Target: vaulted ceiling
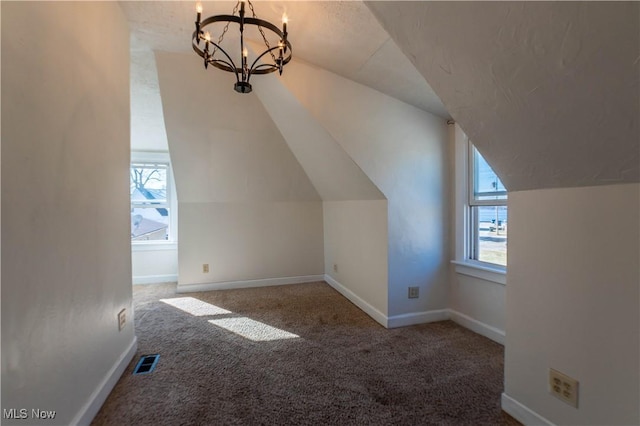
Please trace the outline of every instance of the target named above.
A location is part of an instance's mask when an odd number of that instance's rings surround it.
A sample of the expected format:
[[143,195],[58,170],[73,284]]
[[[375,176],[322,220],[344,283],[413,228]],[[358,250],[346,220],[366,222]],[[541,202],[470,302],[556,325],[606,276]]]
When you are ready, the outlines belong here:
[[[290,32],[295,58],[314,64],[444,118],[453,117],[484,154],[510,191],[634,182],[640,181],[639,123],[640,4],[635,2],[446,2],[397,1],[290,2],[256,2],[256,12],[261,17],[278,23],[284,11],[290,17]],[[193,2],[122,2],[132,30],[132,93],[159,97],[152,50],[188,52],[195,14]],[[235,2],[204,2],[204,15],[231,12]],[[138,100],[139,106],[132,104],[132,133],[137,107],[144,107],[145,100]]]
[[[449,113],[423,77],[401,51],[362,1],[255,1],[256,16],[278,24],[283,13],[288,14],[290,39],[294,48],[294,58],[308,62],[365,85],[443,118],[450,118]],[[195,2],[173,1],[122,1],[121,5],[129,21],[132,34],[132,138],[139,149],[166,149],[166,137],[163,130],[156,71],[152,51],[181,52],[191,52],[191,36],[194,29],[195,11]],[[236,2],[221,1],[211,2],[204,1],[203,6],[203,17],[215,14],[231,14]],[[236,31],[229,31],[225,37],[232,40]]]

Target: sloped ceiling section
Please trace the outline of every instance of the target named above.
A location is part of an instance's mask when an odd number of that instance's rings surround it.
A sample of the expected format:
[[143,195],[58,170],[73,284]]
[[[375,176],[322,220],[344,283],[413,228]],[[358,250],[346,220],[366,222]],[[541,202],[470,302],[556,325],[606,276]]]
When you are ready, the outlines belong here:
[[298,161],[308,175],[323,201],[366,200],[382,200],[386,199],[382,193],[328,132],[309,112],[284,85],[278,78],[266,78],[253,82],[255,93],[278,128]]
[[618,3],[606,2],[366,2],[367,6],[432,87],[447,109],[494,168],[510,191],[545,188],[586,186],[640,181],[639,126],[640,4],[635,2]]
[[221,78],[214,79],[203,69],[202,64],[189,54],[156,52],[156,60],[168,140],[180,203],[212,203],[320,201],[318,193],[255,95],[239,95],[233,89],[234,79],[231,74],[221,73]]
[[130,38],[130,71],[131,85],[130,89],[131,117],[131,151],[168,151],[168,146],[157,75],[154,53],[140,42],[133,33]]

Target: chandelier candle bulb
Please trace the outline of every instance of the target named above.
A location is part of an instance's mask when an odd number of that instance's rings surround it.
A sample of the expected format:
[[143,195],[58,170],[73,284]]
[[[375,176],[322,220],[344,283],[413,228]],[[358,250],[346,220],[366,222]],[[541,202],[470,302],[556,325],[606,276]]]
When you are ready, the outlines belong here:
[[[206,42],[205,47],[205,53],[208,53],[209,49],[209,44],[211,40],[211,37],[209,32],[205,32],[205,33],[204,37]],[[205,59],[207,59],[206,57]]]
[[202,10],[202,5],[201,3],[197,3],[196,5],[197,17],[195,25],[196,23],[196,32],[198,35],[198,45],[200,41],[199,37],[200,31],[201,16]]
[[247,63],[248,52],[246,48],[244,48],[242,53],[243,71],[243,79],[244,81],[244,77],[248,74]]
[[[284,49],[283,47],[283,52],[286,53],[287,49],[286,44],[287,36],[287,32],[288,16],[284,12],[282,17],[283,31],[283,41],[285,44]],[[280,70],[280,74],[282,74],[282,67]]]

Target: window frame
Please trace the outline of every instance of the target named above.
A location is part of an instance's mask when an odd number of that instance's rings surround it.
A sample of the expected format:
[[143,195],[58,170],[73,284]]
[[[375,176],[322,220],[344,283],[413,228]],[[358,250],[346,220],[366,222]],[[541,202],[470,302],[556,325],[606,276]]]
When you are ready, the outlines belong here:
[[[473,179],[472,170],[473,164],[472,145],[467,136],[457,124],[452,124],[453,128],[454,180],[455,184],[454,197],[454,258],[451,262],[457,273],[474,277],[498,284],[506,285],[506,274],[507,268],[501,265],[475,260],[470,257],[472,244],[471,229]],[[492,204],[494,200],[477,200],[483,203],[487,201]],[[508,205],[508,200],[505,200],[505,205]]]
[[177,246],[177,201],[175,195],[175,182],[173,177],[172,168],[168,152],[156,152],[132,151],[129,166],[129,174],[134,165],[161,165],[166,166],[166,197],[164,202],[154,204],[142,202],[136,203],[130,199],[130,210],[135,207],[140,208],[166,208],[169,212],[169,219],[168,240],[131,240],[132,250],[137,251],[144,251],[152,249],[165,249]]
[[467,189],[467,212],[468,243],[465,257],[470,261],[477,262],[488,267],[503,269],[506,271],[506,266],[495,263],[479,260],[479,235],[477,235],[478,223],[479,218],[475,212],[477,207],[508,207],[508,191],[497,191],[490,193],[484,193],[495,196],[504,196],[505,198],[486,200],[476,199],[477,195],[475,191],[476,185],[476,171],[475,150],[481,157],[482,155],[475,147],[471,141],[467,139],[468,178]]

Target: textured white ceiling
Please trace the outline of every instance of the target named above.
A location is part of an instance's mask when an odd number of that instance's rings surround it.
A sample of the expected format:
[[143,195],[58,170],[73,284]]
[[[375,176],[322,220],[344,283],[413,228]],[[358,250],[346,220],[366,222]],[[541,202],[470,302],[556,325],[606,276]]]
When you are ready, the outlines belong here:
[[[402,53],[366,6],[360,1],[256,1],[254,5],[257,16],[278,24],[284,12],[289,18],[289,36],[293,46],[294,57],[312,63],[444,118],[450,117],[440,100],[422,76]],[[120,3],[128,18],[132,34],[132,51],[141,58],[132,60],[132,94],[147,96],[148,100],[139,100],[137,105],[132,104],[132,128],[143,129],[148,126],[159,125],[160,118],[152,119],[148,114],[156,114],[158,108],[150,105],[157,102],[158,93],[153,93],[146,89],[158,86],[151,74],[156,70],[147,51],[191,52],[191,36],[194,29],[195,11],[195,2],[169,1],[125,1]],[[213,14],[230,14],[236,2],[203,2],[203,19]],[[224,40],[234,43],[234,32],[232,26]],[[147,86],[144,90],[136,87],[139,83]],[[140,118],[144,119],[144,124],[136,125]],[[255,39],[258,35],[247,34]],[[217,40],[217,34],[213,33],[213,38]],[[147,111],[142,110],[151,106]]]
[[366,3],[397,43],[438,93],[448,110],[492,165],[510,191],[533,189],[598,185],[640,181],[639,105],[640,53],[640,2],[374,2]]

